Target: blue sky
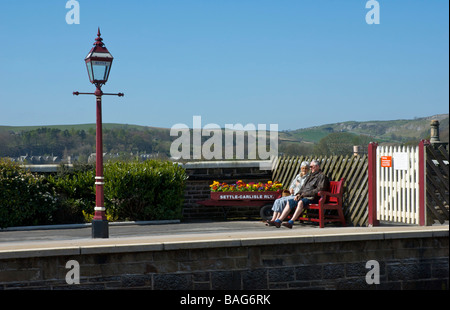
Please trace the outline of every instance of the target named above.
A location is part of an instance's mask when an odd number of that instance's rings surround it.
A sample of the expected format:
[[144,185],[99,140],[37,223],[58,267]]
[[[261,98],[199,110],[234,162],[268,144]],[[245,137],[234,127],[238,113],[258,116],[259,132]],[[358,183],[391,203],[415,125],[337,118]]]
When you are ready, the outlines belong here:
[[180,122],[192,128],[194,115],[202,116],[202,126],[212,122],[222,127],[226,124],[277,124],[280,130],[301,128],[344,121],[407,119],[449,112],[449,2],[445,0],[378,0],[380,7],[380,24],[366,24],[366,0],[150,0],[146,1],[80,0],[80,24],[66,24],[66,0],[1,0],[0,8],[0,125],[49,125],[95,123],[95,100],[93,96],[73,96],[72,91],[93,92],[94,88],[89,82],[83,59],[92,47],[99,25],[106,46],[115,58],[108,83],[103,88],[103,92],[125,92],[125,98],[106,96],[103,100],[103,122],[134,124],[169,128]]

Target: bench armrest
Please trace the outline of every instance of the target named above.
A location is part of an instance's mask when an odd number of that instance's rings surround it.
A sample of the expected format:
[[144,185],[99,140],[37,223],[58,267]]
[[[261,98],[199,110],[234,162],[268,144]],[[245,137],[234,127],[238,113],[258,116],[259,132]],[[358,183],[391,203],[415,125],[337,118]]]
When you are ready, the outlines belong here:
[[342,194],[340,193],[334,194],[330,192],[326,191],[319,191],[318,194],[319,196],[324,197],[334,197],[338,198],[342,196]]

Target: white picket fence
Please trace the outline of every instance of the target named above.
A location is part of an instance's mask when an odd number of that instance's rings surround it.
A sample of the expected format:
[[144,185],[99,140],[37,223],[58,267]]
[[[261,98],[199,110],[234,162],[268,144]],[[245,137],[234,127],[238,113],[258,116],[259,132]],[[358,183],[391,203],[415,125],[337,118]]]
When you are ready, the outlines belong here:
[[[377,188],[377,220],[412,224],[419,224],[419,156],[418,147],[380,146],[376,150]],[[382,167],[389,166],[390,163],[392,167]]]

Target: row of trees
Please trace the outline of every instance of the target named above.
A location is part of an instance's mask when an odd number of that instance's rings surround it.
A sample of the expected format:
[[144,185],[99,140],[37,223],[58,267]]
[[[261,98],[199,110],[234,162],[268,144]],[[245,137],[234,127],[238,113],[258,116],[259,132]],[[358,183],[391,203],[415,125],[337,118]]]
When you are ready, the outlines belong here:
[[[95,129],[63,130],[46,127],[18,133],[8,132],[0,132],[0,157],[17,157],[25,155],[33,156],[53,155],[63,159],[71,156],[72,160],[86,163],[90,154],[95,153]],[[159,129],[151,128],[139,129],[122,127],[122,128],[103,129],[104,152],[115,154],[119,154],[121,159],[125,159],[133,154],[159,154],[160,158],[170,158],[170,144],[178,137],[171,137],[169,129]],[[316,155],[346,155],[352,153],[354,145],[366,145],[374,139],[365,135],[357,135],[345,132],[332,132],[317,143],[313,143],[289,141],[280,141],[278,148],[280,154],[285,155],[311,154]],[[202,137],[203,141],[210,137]]]
[[[73,129],[69,130],[62,130],[55,128],[42,128],[18,133],[8,132],[0,132],[0,157],[17,157],[25,155],[51,155],[66,158],[69,156],[82,159],[86,161],[90,154],[95,153],[95,129],[91,128],[78,130]],[[142,152],[149,153],[159,153],[164,156],[168,156],[170,147],[169,133],[158,129],[139,130],[132,128],[103,129],[104,152],[122,154],[126,154]]]
[[309,143],[285,143],[280,145],[279,151],[285,155],[297,155],[301,154],[322,155],[349,155],[353,153],[353,146],[366,146],[373,141],[373,138],[365,135],[359,135],[343,132],[328,133],[328,135],[320,140],[317,144]]

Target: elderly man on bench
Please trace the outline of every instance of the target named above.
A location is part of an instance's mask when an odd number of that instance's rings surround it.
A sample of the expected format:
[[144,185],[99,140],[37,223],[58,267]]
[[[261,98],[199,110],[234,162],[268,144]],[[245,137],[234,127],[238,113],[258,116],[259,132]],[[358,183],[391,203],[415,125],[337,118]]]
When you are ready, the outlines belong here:
[[[327,191],[329,187],[329,181],[327,176],[323,174],[320,168],[320,162],[316,160],[313,160],[310,165],[311,172],[309,176],[306,180],[299,192],[295,197],[289,200],[280,217],[274,221],[268,224],[271,226],[276,226],[278,229],[282,225],[288,228],[292,228],[294,221],[298,218],[305,208],[306,208],[311,204],[316,204],[319,199],[318,191]],[[287,222],[283,224],[283,220],[295,209],[295,211],[291,219]]]
[[279,198],[275,200],[272,208],[273,214],[272,218],[270,220],[266,221],[266,225],[270,226],[274,226],[273,222],[280,217],[288,201],[294,198],[296,194],[298,194],[301,188],[305,182],[310,173],[310,166],[308,161],[302,161],[300,168],[300,173],[295,176],[290,185],[289,188],[290,195]]

